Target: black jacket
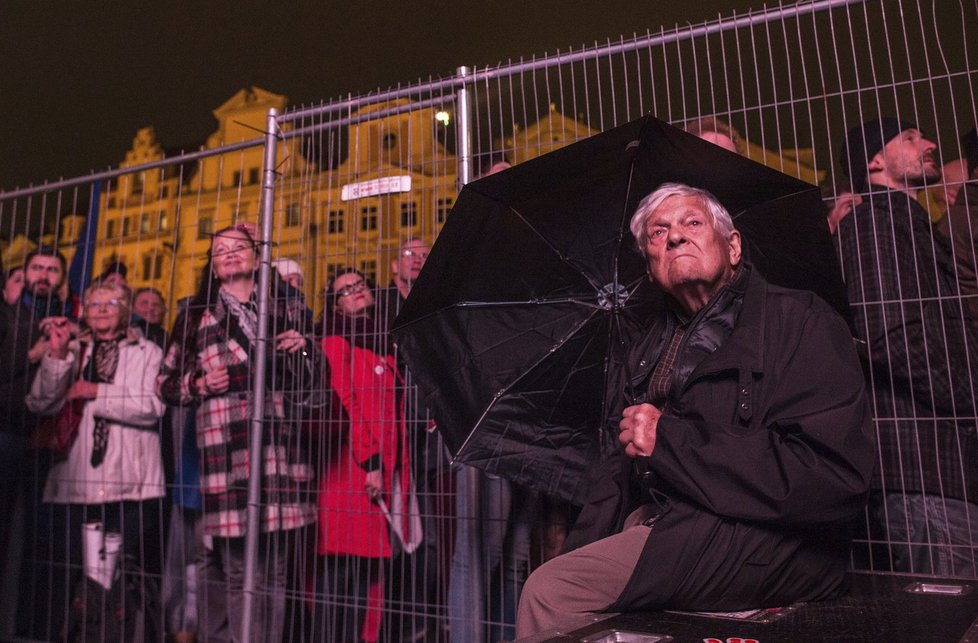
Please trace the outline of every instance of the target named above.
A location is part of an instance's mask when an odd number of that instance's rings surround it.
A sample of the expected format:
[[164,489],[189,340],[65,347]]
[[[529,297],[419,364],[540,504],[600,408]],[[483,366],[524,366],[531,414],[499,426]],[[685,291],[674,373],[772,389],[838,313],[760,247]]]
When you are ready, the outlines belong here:
[[[671,392],[658,422],[656,446],[650,458],[633,461],[621,453],[602,465],[592,480],[592,493],[566,545],[571,549],[619,531],[626,516],[638,505],[650,502],[649,486],[666,499],[667,510],[653,526],[646,546],[628,585],[612,611],[669,607],[711,610],[741,609],[829,597],[840,588],[847,565],[851,522],[864,506],[874,461],[872,429],[863,380],[847,326],[829,306],[812,294],[771,286],[747,268],[692,319],[677,358]],[[645,391],[658,357],[671,338],[675,319],[666,313],[622,359],[623,389]],[[622,406],[638,401],[623,395]]]
[[952,252],[944,237],[932,234],[929,214],[904,192],[873,186],[874,191],[839,227],[840,255],[858,339],[862,339],[865,375],[872,388],[882,464],[874,486],[885,491],[930,493],[938,496],[974,501],[978,496],[978,443],[975,403],[978,374],[978,347],[966,325],[953,268]]
[[[26,409],[25,399],[39,365],[29,363],[28,352],[41,337],[38,326],[41,315],[35,315],[31,308],[20,301],[13,305],[0,301],[0,432],[22,436],[30,436],[37,422],[36,416]],[[44,307],[51,316],[64,315],[63,305],[55,299],[44,299],[34,303]]]

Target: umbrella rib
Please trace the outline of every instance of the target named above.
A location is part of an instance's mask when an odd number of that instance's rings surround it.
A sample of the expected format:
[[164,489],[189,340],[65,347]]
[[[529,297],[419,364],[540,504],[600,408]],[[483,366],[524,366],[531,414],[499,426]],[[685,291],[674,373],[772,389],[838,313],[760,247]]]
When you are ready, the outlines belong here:
[[583,272],[569,261],[569,256],[564,254],[539,231],[528,218],[527,218],[517,209],[509,204],[509,209],[519,220],[523,222],[530,231],[543,243],[565,264],[584,277],[596,291],[603,286],[595,282],[591,276]]
[[[796,197],[800,193],[818,189],[817,187],[806,184],[805,188],[795,192],[783,194],[774,198],[770,198],[763,201],[764,205],[773,204],[777,204],[778,202]],[[752,209],[756,205],[751,205],[740,209],[736,212],[730,212],[731,219],[735,219]]]
[[475,433],[476,428],[480,425],[492,409],[497,401],[514,386],[535,369],[548,357],[574,336],[597,315],[601,308],[595,307],[588,316],[584,318],[555,343],[549,350],[519,376],[499,390],[494,396],[473,426],[468,435],[457,451],[456,458],[463,453]]
[[601,308],[598,304],[594,302],[579,298],[568,297],[566,298],[540,299],[505,301],[462,301],[456,302],[451,306],[456,307],[495,307],[512,306],[535,305],[549,305],[570,303],[592,308]]

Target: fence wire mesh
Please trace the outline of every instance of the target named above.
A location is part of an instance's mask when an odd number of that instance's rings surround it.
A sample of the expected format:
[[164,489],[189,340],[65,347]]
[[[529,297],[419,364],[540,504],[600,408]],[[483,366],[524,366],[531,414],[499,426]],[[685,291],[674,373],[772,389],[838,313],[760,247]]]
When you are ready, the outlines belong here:
[[[256,87],[242,89],[216,110],[217,130],[192,153],[165,148],[149,127],[138,132],[119,169],[0,194],[4,284],[1,449],[3,575],[0,636],[50,641],[69,631],[74,640],[156,640],[164,633],[217,641],[249,631],[251,640],[369,640],[492,641],[511,639],[520,587],[530,571],[557,554],[577,514],[575,506],[451,462],[438,430],[387,332],[465,182],[529,160],[649,114],[698,134],[726,136],[738,153],[822,188],[843,271],[872,395],[879,454],[876,490],[857,530],[852,568],[976,578],[975,357],[972,334],[978,306],[974,224],[978,2],[824,0],[776,7],[541,55],[406,86],[290,110],[284,97]],[[871,196],[843,143],[847,132],[868,120],[895,117],[933,139],[944,176],[930,176],[924,189]],[[73,443],[54,445],[71,399],[88,400]],[[244,549],[248,504],[259,503],[261,534],[254,551]],[[103,359],[97,349],[129,322],[140,330]],[[247,440],[256,405],[263,438],[261,456],[251,456]],[[254,394],[255,361],[262,350],[268,359],[260,403]],[[263,466],[259,497],[247,496],[249,460]],[[273,163],[266,162],[268,110],[278,113]],[[97,392],[71,385],[82,363]],[[120,559],[114,580],[97,584],[114,552]],[[220,283],[244,284],[243,298],[221,295]],[[247,290],[260,263],[270,287]],[[103,617],[116,607],[127,615],[120,623]],[[66,264],[45,256],[47,246],[62,252]],[[84,340],[66,343],[61,327]],[[272,264],[259,261],[266,245]]]

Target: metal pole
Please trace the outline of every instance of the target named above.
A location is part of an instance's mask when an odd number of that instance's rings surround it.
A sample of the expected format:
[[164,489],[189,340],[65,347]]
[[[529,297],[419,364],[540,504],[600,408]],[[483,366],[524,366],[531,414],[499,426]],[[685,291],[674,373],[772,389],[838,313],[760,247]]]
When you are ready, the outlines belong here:
[[[456,528],[455,552],[461,551],[467,568],[467,586],[457,586],[452,589],[461,598],[461,614],[452,614],[454,618],[475,619],[475,623],[470,626],[459,623],[451,623],[452,630],[459,628],[471,643],[484,643],[484,621],[487,617],[485,606],[484,569],[483,565],[485,520],[493,518],[483,515],[481,491],[482,475],[476,468],[462,464],[457,473],[457,520],[469,521],[468,526]],[[473,179],[472,125],[471,104],[467,80],[471,78],[471,70],[466,66],[457,67],[456,79],[462,80],[456,93],[457,119],[458,190]]]
[[471,100],[469,94],[468,83],[464,82],[471,79],[472,70],[465,66],[459,66],[457,70],[457,78],[463,81],[456,92],[457,117],[458,123],[457,131],[458,175],[459,189],[472,180],[472,127]]
[[245,642],[264,637],[264,632],[254,636],[251,631],[254,606],[259,538],[261,531],[261,504],[263,437],[264,423],[270,287],[270,273],[272,226],[276,178],[277,110],[273,107],[268,111],[259,224],[259,261],[257,307],[258,325],[252,379],[252,401],[251,430],[248,457],[248,501],[243,592],[242,637]]

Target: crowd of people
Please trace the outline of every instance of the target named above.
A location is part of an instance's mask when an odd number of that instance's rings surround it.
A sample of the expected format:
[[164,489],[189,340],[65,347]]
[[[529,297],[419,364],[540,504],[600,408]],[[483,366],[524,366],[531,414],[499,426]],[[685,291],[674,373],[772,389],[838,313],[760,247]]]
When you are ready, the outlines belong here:
[[[978,493],[976,415],[978,288],[976,277],[978,142],[973,129],[962,141],[965,157],[954,163],[962,185],[949,185],[937,224],[917,196],[942,178],[935,147],[912,123],[880,117],[847,132],[840,161],[851,183],[826,195],[827,226],[836,237],[853,317],[851,327],[819,300],[770,286],[741,259],[739,234],[712,195],[681,185],[666,185],[641,203],[631,227],[650,274],[673,304],[633,352],[630,388],[649,395],[617,410],[623,448],[618,461],[601,463],[592,499],[579,508],[461,465],[453,465],[388,330],[431,251],[419,238],[404,241],[391,261],[392,284],[381,289],[355,267],[331,275],[318,321],[306,303],[302,270],[294,259],[277,260],[265,317],[259,317],[258,238],[253,225],[239,224],[214,232],[198,292],[180,303],[173,327],[164,327],[167,302],[157,289],[129,290],[124,264],[112,263],[77,298],[67,290],[65,259],[53,247],[38,247],[6,275],[0,307],[0,516],[0,552],[18,543],[25,553],[5,576],[18,592],[16,635],[58,641],[86,624],[78,602],[131,576],[142,580],[141,611],[161,614],[159,629],[178,641],[242,641],[246,621],[250,466],[261,461],[256,584],[247,624],[252,640],[378,641],[496,641],[537,633],[581,615],[624,609],[736,609],[833,596],[848,565],[971,579],[978,576]],[[720,119],[706,118],[687,124],[687,131],[743,155],[740,133]],[[670,251],[696,247],[704,273],[673,272]],[[117,547],[120,561],[108,580],[91,571]],[[850,544],[857,521],[870,547],[852,556]],[[698,381],[692,372],[715,362],[717,376]],[[870,520],[856,521],[868,499]],[[260,453],[251,439],[261,426]],[[267,345],[257,341],[267,321]],[[491,172],[509,165],[495,158]]]

